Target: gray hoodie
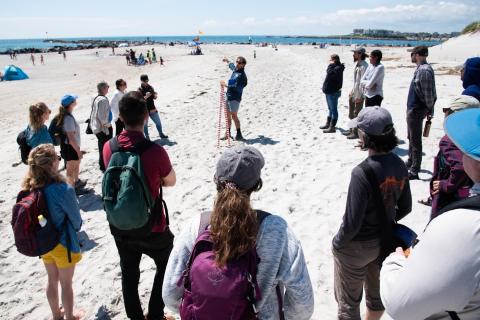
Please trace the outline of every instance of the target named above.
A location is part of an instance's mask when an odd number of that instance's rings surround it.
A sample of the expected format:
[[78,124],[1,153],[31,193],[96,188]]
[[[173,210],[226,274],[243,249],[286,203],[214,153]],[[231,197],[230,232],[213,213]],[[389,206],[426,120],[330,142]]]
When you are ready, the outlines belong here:
[[[261,260],[258,266],[257,279],[262,297],[256,304],[259,311],[259,317],[263,320],[279,320],[279,308],[275,289],[278,283],[284,290],[284,306],[285,318],[298,320],[309,319],[313,313],[314,305],[313,291],[301,245],[286,223],[280,216],[270,215],[263,221],[258,232],[256,250]],[[163,286],[163,297],[165,304],[172,310],[178,313],[183,291],[183,286],[178,287],[177,283],[185,269],[198,234],[200,215],[198,215],[182,230],[181,234],[177,237],[167,265]]]

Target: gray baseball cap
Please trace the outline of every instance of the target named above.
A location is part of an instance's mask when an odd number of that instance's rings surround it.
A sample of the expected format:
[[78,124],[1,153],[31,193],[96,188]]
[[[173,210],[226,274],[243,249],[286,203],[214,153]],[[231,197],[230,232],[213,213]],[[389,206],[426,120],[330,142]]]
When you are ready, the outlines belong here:
[[366,54],[366,52],[365,48],[361,47],[359,47],[353,50],[350,51],[355,52],[362,54],[365,54],[368,58],[368,54]]
[[226,150],[222,155],[217,163],[216,170],[214,177],[217,182],[232,182],[241,190],[248,190],[254,187],[260,179],[261,174],[261,170],[264,166],[264,159],[260,151],[253,147],[249,146],[238,146]]
[[387,127],[393,126],[393,123],[391,115],[388,110],[379,106],[374,106],[372,107],[366,107],[361,110],[356,118],[352,119],[348,124],[349,128],[359,128],[364,132],[370,135],[382,135]]

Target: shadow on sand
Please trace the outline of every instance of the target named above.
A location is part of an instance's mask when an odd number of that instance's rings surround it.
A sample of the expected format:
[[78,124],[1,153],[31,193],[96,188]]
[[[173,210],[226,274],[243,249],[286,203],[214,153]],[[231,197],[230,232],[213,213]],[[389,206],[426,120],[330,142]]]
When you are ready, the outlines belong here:
[[271,139],[271,138],[263,136],[264,135],[258,135],[258,137],[253,139],[246,139],[244,140],[245,144],[250,145],[254,144],[269,145],[274,145],[279,143],[279,141]]

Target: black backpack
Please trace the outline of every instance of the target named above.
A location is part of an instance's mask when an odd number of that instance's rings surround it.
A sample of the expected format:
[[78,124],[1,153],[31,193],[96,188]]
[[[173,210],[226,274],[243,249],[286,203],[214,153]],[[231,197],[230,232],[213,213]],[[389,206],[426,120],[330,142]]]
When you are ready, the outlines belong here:
[[17,139],[17,143],[19,146],[20,153],[21,157],[21,161],[25,164],[29,163],[28,162],[28,157],[30,152],[32,148],[28,145],[27,140],[27,129],[25,129],[18,134]]
[[[53,119],[50,123],[49,128],[48,126],[48,131],[51,137],[54,146],[58,146],[65,142],[65,138],[66,140],[66,135],[63,129],[63,126],[58,126],[57,124],[58,120],[58,116],[57,116],[53,118]],[[68,116],[67,114],[64,116]]]

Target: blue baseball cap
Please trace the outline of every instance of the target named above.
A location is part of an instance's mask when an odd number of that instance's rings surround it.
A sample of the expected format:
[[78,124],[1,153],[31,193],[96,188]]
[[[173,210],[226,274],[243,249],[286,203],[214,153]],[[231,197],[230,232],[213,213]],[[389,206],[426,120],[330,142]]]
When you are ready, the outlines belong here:
[[75,101],[77,100],[78,96],[76,96],[67,94],[63,96],[61,100],[61,104],[62,106],[67,107]]
[[460,150],[467,155],[475,160],[480,161],[480,109],[476,108],[472,109],[467,109],[453,113],[447,117],[444,123],[444,128],[447,135]]

